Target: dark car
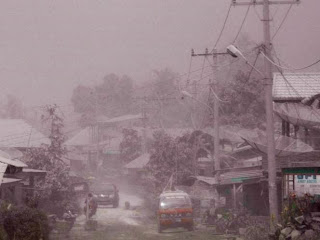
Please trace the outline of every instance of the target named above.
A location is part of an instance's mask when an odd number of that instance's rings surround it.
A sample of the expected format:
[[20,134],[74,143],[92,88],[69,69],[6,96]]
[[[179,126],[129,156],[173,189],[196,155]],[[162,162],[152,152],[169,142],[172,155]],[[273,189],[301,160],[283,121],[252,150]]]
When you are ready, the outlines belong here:
[[94,192],[94,197],[98,205],[111,205],[115,208],[119,206],[119,191],[116,185],[109,183],[111,184],[103,184],[99,185],[99,189],[96,189],[92,192]]

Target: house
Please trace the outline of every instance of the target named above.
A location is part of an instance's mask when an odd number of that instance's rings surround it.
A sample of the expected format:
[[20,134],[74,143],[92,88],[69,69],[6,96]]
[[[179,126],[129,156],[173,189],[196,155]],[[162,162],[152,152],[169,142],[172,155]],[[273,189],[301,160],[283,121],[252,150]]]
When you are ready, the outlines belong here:
[[126,170],[126,172],[131,178],[136,179],[140,178],[145,172],[144,168],[149,162],[150,158],[150,154],[148,153],[144,153],[135,159],[124,166],[124,167]]
[[[71,165],[79,165],[88,166],[87,169],[94,171],[96,171],[98,166],[109,167],[119,167],[120,163],[120,144],[122,140],[122,128],[126,127],[130,128],[138,126],[142,118],[142,114],[136,115],[125,115],[113,118],[108,118],[102,116],[98,118],[96,123],[83,129],[74,136],[66,141],[65,144],[71,152]],[[81,160],[82,164],[79,164]]]
[[216,207],[221,207],[237,209],[241,206],[243,206],[250,210],[252,214],[261,215],[267,215],[267,209],[265,204],[261,205],[261,203],[265,203],[266,199],[266,192],[263,193],[261,189],[260,182],[263,177],[262,170],[258,168],[254,169],[250,168],[234,168],[234,169],[222,172],[219,177],[197,176],[192,176],[186,184],[191,186],[192,190],[190,192],[191,196],[199,200],[200,202],[200,209],[206,207],[210,201],[214,202]]
[[1,191],[0,198],[17,204],[23,203],[24,194],[33,194],[34,190],[34,184],[37,177],[44,177],[46,173],[44,171],[32,169],[28,169],[26,164],[20,160],[23,159],[24,153],[27,149],[40,147],[43,144],[50,144],[50,139],[45,136],[36,129],[21,119],[0,119],[0,163],[7,165],[1,169],[4,170],[1,186]]
[[[27,195],[32,196],[34,192],[34,185],[36,177],[44,177],[46,173],[45,171],[32,169],[28,169],[26,164],[21,161],[17,159],[13,159],[8,153],[1,151],[0,162],[0,177],[2,178],[0,184],[0,199],[17,204],[23,204],[24,200]],[[9,158],[2,157],[6,154]]]
[[286,157],[277,157],[278,166],[282,175],[282,193],[284,201],[293,192],[299,195],[306,193],[314,195],[320,195],[320,154],[318,150],[320,150],[320,132],[318,129],[320,125],[320,120],[319,116],[320,112],[319,102],[320,84],[320,73],[295,73],[275,74],[274,76],[273,99],[275,103],[275,113],[282,123],[282,135],[295,138],[311,146],[314,150]]

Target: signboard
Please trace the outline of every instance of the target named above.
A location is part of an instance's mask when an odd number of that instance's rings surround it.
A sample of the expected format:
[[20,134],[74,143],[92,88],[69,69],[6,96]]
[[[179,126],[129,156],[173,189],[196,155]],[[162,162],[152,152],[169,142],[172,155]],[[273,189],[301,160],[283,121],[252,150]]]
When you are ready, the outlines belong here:
[[283,169],[283,174],[320,174],[320,168],[318,167],[313,167],[311,168],[305,167],[301,168],[287,168]]
[[320,175],[295,175],[294,178],[294,185],[295,191],[298,196],[301,196],[307,193],[311,194],[312,195],[320,195]]
[[71,185],[71,191],[77,193],[85,193],[89,192],[89,187],[87,183],[86,182],[83,182],[79,183],[75,183]]

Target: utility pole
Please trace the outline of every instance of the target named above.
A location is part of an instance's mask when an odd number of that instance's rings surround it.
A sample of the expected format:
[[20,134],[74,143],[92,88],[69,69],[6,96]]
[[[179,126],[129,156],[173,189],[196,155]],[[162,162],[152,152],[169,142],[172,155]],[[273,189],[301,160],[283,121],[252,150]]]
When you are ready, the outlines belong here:
[[220,178],[220,174],[219,170],[221,169],[220,158],[220,139],[219,130],[220,126],[219,121],[219,109],[220,107],[219,100],[216,94],[217,94],[218,86],[217,88],[218,82],[218,76],[217,78],[218,73],[217,69],[218,63],[218,57],[219,57],[218,53],[216,49],[213,49],[213,64],[212,69],[213,73],[213,77],[215,77],[215,82],[212,81],[212,84],[210,84],[210,94],[214,95],[214,158],[215,160],[214,165],[216,173],[216,178],[219,182]]
[[[264,80],[265,88],[266,115],[267,129],[267,144],[268,166],[268,177],[269,199],[269,211],[271,222],[271,227],[273,230],[273,222],[275,225],[278,221],[278,205],[277,188],[276,173],[277,171],[275,157],[274,125],[273,111],[272,88],[273,84],[272,71],[272,66],[270,62],[266,58],[264,62],[265,66],[265,76]],[[300,3],[300,0],[278,1],[274,1],[264,0],[258,1],[254,0],[250,2],[237,2],[236,0],[232,0],[233,6],[240,5],[262,5],[263,7],[263,29],[264,45],[263,50],[265,55],[270,59],[272,59],[271,54],[272,44],[270,34],[270,20],[269,6],[275,4],[291,4]]]
[[[217,94],[218,77],[217,76],[218,60],[218,56],[221,55],[230,55],[226,52],[219,52],[215,49],[214,48],[210,54],[207,48],[204,53],[199,54],[195,54],[193,48],[192,51],[191,56],[194,57],[201,56],[207,58],[208,56],[212,56],[213,58],[213,63],[212,67],[213,75],[214,80],[210,78],[209,83],[209,104],[211,115],[213,112],[214,118],[214,161],[212,161],[212,167],[214,167],[216,173],[215,176],[218,183],[219,181],[219,177],[221,168],[220,163],[220,148],[219,144],[220,140],[219,133],[219,100]],[[214,101],[213,111],[210,106],[211,98],[212,94],[214,97]]]
[[144,97],[143,100],[143,102],[141,106],[142,118],[143,129],[142,130],[142,152],[143,154],[147,153],[147,148],[146,143],[147,145],[146,134],[146,123],[147,119],[146,112],[146,97]]

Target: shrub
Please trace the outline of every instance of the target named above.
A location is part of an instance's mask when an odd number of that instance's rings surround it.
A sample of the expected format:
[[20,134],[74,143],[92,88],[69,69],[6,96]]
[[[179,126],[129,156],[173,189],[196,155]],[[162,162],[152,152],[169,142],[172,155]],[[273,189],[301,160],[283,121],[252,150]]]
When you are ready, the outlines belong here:
[[23,240],[31,240],[48,239],[49,232],[49,228],[48,221],[46,214],[39,210],[34,208],[7,205],[3,205],[1,208],[0,213],[2,217],[3,221],[3,226],[10,240],[16,239]]

